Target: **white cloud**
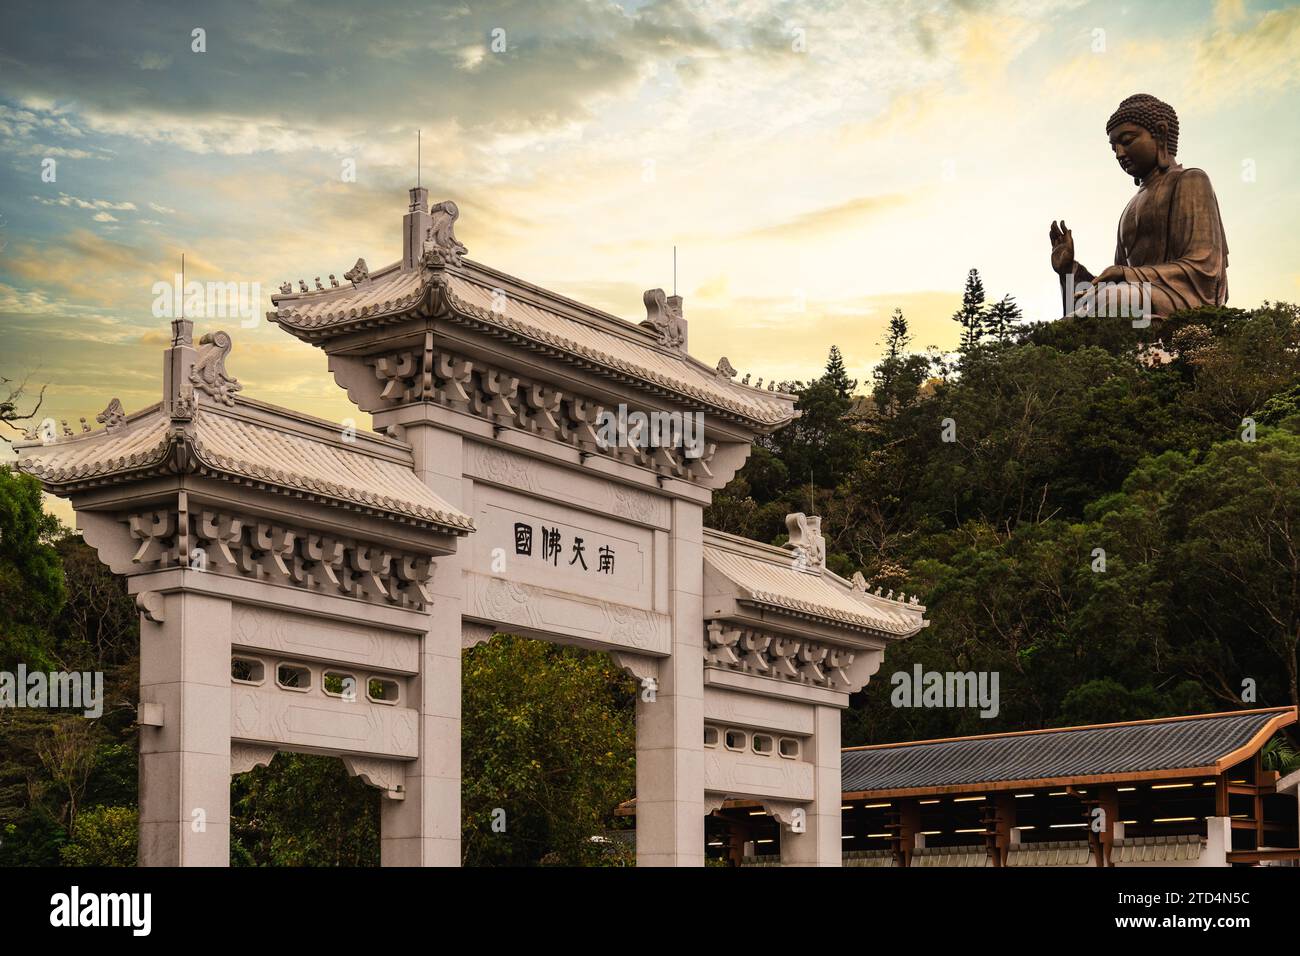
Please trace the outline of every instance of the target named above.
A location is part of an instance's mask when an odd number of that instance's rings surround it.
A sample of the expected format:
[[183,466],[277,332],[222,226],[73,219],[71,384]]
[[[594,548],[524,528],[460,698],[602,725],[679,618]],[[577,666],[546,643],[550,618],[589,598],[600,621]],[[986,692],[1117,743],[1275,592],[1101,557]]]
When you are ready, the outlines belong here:
[[92,210],[136,211],[137,206],[129,201],[117,202],[102,199],[86,200],[61,192],[57,199],[33,195],[32,198],[43,204]]
[[148,71],[155,71],[164,70],[169,67],[172,61],[171,55],[166,55],[154,52],[147,52],[135,58],[135,63],[141,70]]

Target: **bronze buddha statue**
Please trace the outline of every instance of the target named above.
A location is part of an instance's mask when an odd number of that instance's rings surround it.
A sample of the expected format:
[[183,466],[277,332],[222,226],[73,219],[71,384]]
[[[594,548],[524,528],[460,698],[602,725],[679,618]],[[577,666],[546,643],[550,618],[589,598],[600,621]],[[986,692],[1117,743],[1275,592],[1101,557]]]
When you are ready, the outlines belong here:
[[1208,176],[1202,169],[1184,167],[1175,161],[1180,126],[1174,108],[1147,93],[1126,97],[1106,125],[1112,150],[1120,166],[1140,187],[1119,218],[1114,263],[1095,276],[1075,259],[1072,234],[1063,221],[1051,225],[1052,266],[1061,278],[1067,312],[1081,313],[1080,298],[1107,287],[1126,302],[1145,302],[1147,316],[1164,317],[1179,310],[1227,303],[1228,248],[1216,197]]

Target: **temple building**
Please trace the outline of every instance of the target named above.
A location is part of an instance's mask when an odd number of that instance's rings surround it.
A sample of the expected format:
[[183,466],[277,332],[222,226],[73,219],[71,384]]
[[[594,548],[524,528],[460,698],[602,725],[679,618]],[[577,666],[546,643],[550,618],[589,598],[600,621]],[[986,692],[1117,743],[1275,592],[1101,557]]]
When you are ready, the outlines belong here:
[[[1300,809],[1297,805],[1300,770],[1285,777],[1263,766],[1262,750],[1280,729],[1297,722],[1296,707],[1283,707],[1035,731],[847,748],[842,757],[842,838],[845,867],[1160,866],[1296,865],[1300,860]],[[767,865],[779,859],[780,832],[765,810],[742,800],[722,806],[710,828],[710,854],[740,865]]]

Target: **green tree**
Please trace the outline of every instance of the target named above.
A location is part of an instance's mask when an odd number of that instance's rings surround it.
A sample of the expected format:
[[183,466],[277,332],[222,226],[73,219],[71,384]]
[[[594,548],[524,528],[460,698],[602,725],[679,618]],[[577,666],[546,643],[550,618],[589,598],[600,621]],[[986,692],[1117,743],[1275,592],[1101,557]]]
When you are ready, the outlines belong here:
[[138,827],[138,812],[135,807],[103,806],[88,809],[79,816],[73,840],[61,848],[60,855],[63,864],[71,866],[91,866],[134,867],[137,861]]
[[849,379],[844,361],[839,349],[836,345],[831,345],[823,379],[834,388],[841,398],[849,399],[859,384],[856,380]]
[[58,718],[50,727],[48,734],[37,742],[36,751],[49,777],[54,794],[60,805],[59,822],[65,824],[69,833],[75,833],[78,812],[98,758],[99,730],[97,722],[80,716]]
[[907,321],[901,309],[896,309],[889,322],[882,358],[873,371],[874,386],[872,396],[877,414],[883,417],[893,417],[901,409],[914,401],[921,386],[930,373],[931,363],[928,356],[907,352],[912,339]]
[[349,773],[338,758],[304,754],[280,753],[267,765],[233,777],[231,801],[231,865],[340,867],[376,866],[380,863],[379,816],[381,793]]
[[1016,332],[1018,324],[1023,317],[1023,313],[1011,295],[1007,294],[1002,299],[990,306],[987,310],[984,321],[985,326],[989,334],[1000,344],[1010,343]]
[[30,669],[50,669],[55,663],[53,639],[48,626],[65,602],[65,592],[61,563],[54,544],[61,530],[58,520],[42,511],[40,483],[30,476],[13,473],[8,467],[0,467],[0,669],[13,671],[21,661]]
[[1169,500],[1170,535],[1175,541],[1166,570],[1175,584],[1171,603],[1183,628],[1179,649],[1199,672],[1209,691],[1225,702],[1240,703],[1244,678],[1257,682],[1260,703],[1300,705],[1297,652],[1300,631],[1300,435],[1286,428],[1262,429],[1256,441],[1227,440],[1216,445],[1178,483]]
[[951,318],[962,328],[959,348],[963,353],[971,351],[979,345],[985,330],[985,294],[982,281],[977,270],[973,268],[968,272],[961,306]]
[[465,865],[593,864],[607,859],[601,844],[591,839],[614,825],[613,809],[635,794],[635,684],[602,654],[499,634],[487,643],[466,651],[463,664],[462,811],[462,846]]

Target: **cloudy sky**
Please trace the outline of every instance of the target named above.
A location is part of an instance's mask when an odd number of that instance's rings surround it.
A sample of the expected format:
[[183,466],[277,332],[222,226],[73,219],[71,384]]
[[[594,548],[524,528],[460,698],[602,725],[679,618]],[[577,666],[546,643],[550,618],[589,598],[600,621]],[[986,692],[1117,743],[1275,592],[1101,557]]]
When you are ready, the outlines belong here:
[[[1252,0],[767,2],[550,0],[546,3],[225,2],[197,15],[175,2],[6,2],[0,61],[0,376],[49,385],[46,412],[90,419],[116,394],[129,411],[157,400],[166,322],[152,316],[153,283],[171,278],[184,251],[190,279],[261,283],[260,315],[281,280],[341,274],[361,255],[375,268],[401,255],[400,221],[416,166],[416,130],[423,130],[423,184],[461,207],[458,235],[476,259],[632,320],[643,318],[641,290],[673,285],[673,245],[694,354],[769,378],[810,378],[837,343],[856,377],[867,378],[891,310],[904,308],[920,346],[955,344],[953,313],[967,269],[979,267],[991,298],[1011,292],[1034,319],[1057,315],[1058,290],[1048,264],[1048,222],[1063,216],[1074,230],[1080,260],[1099,271],[1113,253],[1115,222],[1133,187],[1109,156],[1104,121],[1125,94],[1149,91],[1175,104],[1181,119],[1180,161],[1207,169],[1219,195],[1231,250],[1231,303],[1300,298],[1300,7]],[[251,396],[338,419],[355,414],[317,352],[265,323],[224,320],[237,342],[229,366]]]

